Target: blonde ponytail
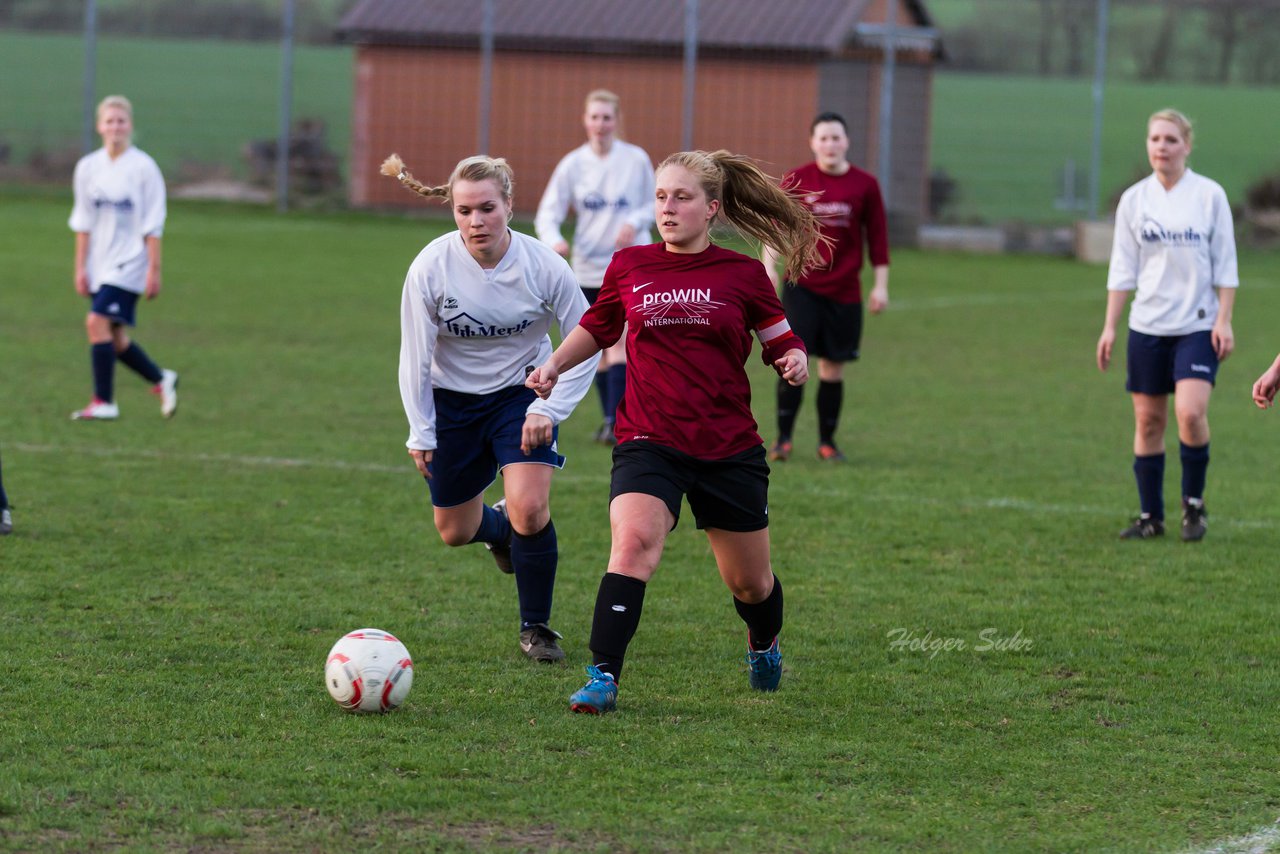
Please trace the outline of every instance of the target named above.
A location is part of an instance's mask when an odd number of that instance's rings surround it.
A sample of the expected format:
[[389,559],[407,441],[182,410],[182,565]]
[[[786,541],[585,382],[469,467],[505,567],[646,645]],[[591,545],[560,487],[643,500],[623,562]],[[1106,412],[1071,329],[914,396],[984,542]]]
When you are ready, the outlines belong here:
[[393,153],[386,158],[380,168],[381,174],[395,178],[412,191],[429,198],[439,198],[451,201],[451,193],[454,183],[459,180],[476,182],[490,180],[494,181],[509,207],[513,197],[514,178],[512,169],[504,158],[496,158],[480,155],[465,158],[457,164],[446,184],[439,186],[425,185],[413,177],[398,154]]
[[425,197],[432,198],[448,199],[450,186],[446,185],[434,187],[424,185],[411,174],[398,154],[392,153],[381,164],[380,171],[383,175],[396,178],[408,189]]

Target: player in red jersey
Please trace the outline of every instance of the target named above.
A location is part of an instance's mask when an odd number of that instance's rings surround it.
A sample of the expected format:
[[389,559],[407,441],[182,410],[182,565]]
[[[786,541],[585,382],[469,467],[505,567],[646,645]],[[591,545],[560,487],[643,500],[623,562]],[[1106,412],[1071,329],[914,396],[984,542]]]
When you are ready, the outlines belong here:
[[[819,459],[838,463],[846,458],[834,442],[843,402],[843,373],[845,363],[858,359],[863,322],[863,301],[860,280],[865,244],[874,272],[874,285],[865,303],[872,314],[881,313],[888,305],[889,255],[885,211],[878,183],[872,175],[852,165],[847,158],[849,143],[846,123],[839,114],[824,111],[811,124],[810,146],[816,160],[790,172],[783,180],[784,188],[801,194],[801,200],[816,216],[828,241],[823,250],[821,263],[807,274],[782,282],[782,303],[797,334],[803,339],[811,356],[818,356],[818,386]],[[780,381],[777,391],[778,437],[769,454],[771,460],[784,461],[791,455],[793,430],[803,397],[803,389]],[[763,260],[772,282],[778,287],[777,253],[766,245]]]
[[647,583],[657,568],[667,535],[677,525],[682,497],[687,496],[698,528],[705,530],[721,575],[748,630],[749,683],[756,690],[776,691],[782,671],[778,640],[783,614],[782,586],[771,569],[767,508],[768,464],[750,407],[750,386],[745,368],[753,332],[761,341],[763,358],[785,381],[798,386],[808,379],[807,355],[802,341],[791,331],[781,305],[760,262],[710,243],[710,226],[720,216],[743,232],[781,248],[790,274],[798,275],[817,260],[820,237],[815,217],[746,158],[723,151],[672,154],[657,170],[656,221],[663,243],[618,250],[607,270],[598,300],[546,362],[532,373],[526,383],[545,398],[563,373],[625,335],[629,372],[625,396],[618,410],[610,502],[612,544],[608,567],[598,590],[590,644],[594,662],[587,685],[569,699],[574,712],[600,713],[614,710],[625,651],[638,626]]

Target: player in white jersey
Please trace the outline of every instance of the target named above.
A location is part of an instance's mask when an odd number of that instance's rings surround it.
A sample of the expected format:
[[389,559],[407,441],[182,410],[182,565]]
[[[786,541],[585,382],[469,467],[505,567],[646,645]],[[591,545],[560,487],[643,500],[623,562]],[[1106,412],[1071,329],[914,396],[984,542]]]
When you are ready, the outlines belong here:
[[74,172],[74,207],[68,223],[76,235],[74,283],[77,293],[92,300],[86,320],[95,392],[89,405],[71,414],[75,420],[109,420],[117,418],[120,410],[114,400],[114,372],[117,359],[146,379],[161,402],[162,415],[169,418],[176,412],[178,373],[158,367],[138,344],[132,341],[125,328],[134,326],[137,298],[155,299],[161,290],[161,241],[166,215],[165,185],[159,169],[150,156],[132,146],[132,106],[124,96],[108,96],[97,107],[97,128],[104,146],[80,159]]
[[1177,110],[1161,110],[1149,118],[1146,145],[1153,174],[1127,189],[1116,210],[1115,235],[1107,285],[1109,294],[1103,329],[1096,348],[1097,366],[1105,371],[1111,361],[1118,319],[1131,292],[1137,293],[1129,315],[1127,391],[1131,392],[1135,417],[1134,468],[1141,508],[1139,517],[1119,535],[1127,539],[1144,539],[1164,534],[1163,482],[1165,463],[1164,435],[1168,419],[1168,394],[1174,394],[1182,468],[1182,540],[1199,541],[1208,530],[1204,498],[1210,439],[1207,411],[1219,363],[1230,355],[1235,345],[1231,321],[1238,279],[1233,223],[1229,204],[1221,185],[1192,171],[1186,164],[1193,143],[1190,121]]
[[[652,242],[654,171],[646,151],[617,137],[620,114],[620,98],[610,90],[598,89],[586,95],[583,122],[588,141],[567,154],[557,165],[541,199],[535,219],[537,238],[571,261],[573,269],[590,303],[594,301],[603,281],[604,274],[616,250]],[[623,340],[603,353],[596,381],[605,421],[594,437],[601,443],[614,444],[615,411],[625,392],[626,361]],[[572,248],[560,230],[572,208],[575,218]]]
[[[565,657],[549,624],[558,555],[556,532],[550,516],[549,495],[553,471],[565,463],[556,446],[558,424],[568,417],[591,385],[596,363],[583,363],[560,394],[543,401],[524,385],[525,376],[553,352],[548,332],[553,321],[564,335],[576,326],[588,305],[566,261],[534,238],[510,230],[513,175],[505,160],[479,156],[461,160],[445,186],[428,187],[415,180],[395,154],[381,168],[418,194],[449,200],[458,229],[428,243],[411,265],[404,284],[401,313],[400,392],[411,430],[406,447],[430,489],[435,527],[447,546],[484,542],[502,571],[514,574],[520,605],[520,648],[531,660],[553,662]],[[484,505],[483,493],[501,471],[505,498],[494,507]]]

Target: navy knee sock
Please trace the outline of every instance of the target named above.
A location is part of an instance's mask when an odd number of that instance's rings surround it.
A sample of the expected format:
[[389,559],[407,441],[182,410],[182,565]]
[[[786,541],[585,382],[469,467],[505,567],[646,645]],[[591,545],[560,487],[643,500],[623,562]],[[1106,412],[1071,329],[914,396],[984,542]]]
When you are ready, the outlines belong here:
[[803,399],[803,386],[793,386],[785,380],[779,379],[776,394],[776,400],[778,431],[778,441],[789,441],[794,434],[794,427]]
[[106,402],[113,402],[113,391],[114,371],[116,356],[113,345],[110,341],[91,345],[91,361],[94,384],[94,395],[96,399]]
[[525,535],[513,530],[511,545],[511,556],[519,600],[522,629],[536,623],[549,623],[558,559],[558,543],[554,523],[550,520],[542,530],[532,535]]
[[820,443],[834,445],[834,437],[836,433],[841,412],[843,393],[843,381],[820,381],[817,394],[817,403]]
[[619,680],[627,648],[638,627],[641,615],[647,583],[631,577],[615,573],[606,573],[600,583],[594,612],[589,646],[593,654],[593,664],[601,670],[612,675],[615,681]]
[[1182,468],[1182,497],[1203,499],[1210,456],[1209,449],[1209,443],[1199,447],[1189,446],[1180,442],[1180,453]]
[[1141,512],[1159,520],[1164,520],[1163,489],[1163,482],[1165,466],[1165,453],[1142,456],[1135,455],[1133,469],[1139,493]]
[[775,575],[773,591],[760,603],[748,604],[734,597],[734,605],[739,615],[748,626],[748,641],[751,648],[758,651],[768,649],[782,628],[783,620],[783,590],[779,579]]
[[603,371],[597,371],[594,382],[598,395],[602,412],[605,414],[606,420],[613,420],[613,411],[608,407],[609,395],[609,379],[607,370]]
[[626,376],[626,364],[616,364],[609,367],[607,371],[608,383],[608,395],[605,402],[605,419],[612,422],[616,419],[616,411],[625,394]]
[[153,385],[160,382],[162,378],[161,369],[153,362],[142,348],[135,342],[131,341],[129,347],[121,353],[117,354],[117,358],[128,367],[136,372]]
[[484,505],[481,523],[470,543],[478,542],[505,545],[510,541],[512,534],[512,529],[506,516],[492,507]]

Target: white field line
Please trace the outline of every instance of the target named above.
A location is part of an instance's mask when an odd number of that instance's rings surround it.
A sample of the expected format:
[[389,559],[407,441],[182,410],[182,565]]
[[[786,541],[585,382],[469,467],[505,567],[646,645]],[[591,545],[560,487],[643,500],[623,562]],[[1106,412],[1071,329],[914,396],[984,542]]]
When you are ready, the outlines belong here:
[[[404,466],[343,461],[336,459],[312,459],[224,454],[180,453],[141,449],[133,450],[102,448],[73,448],[16,442],[6,446],[17,451],[35,454],[64,454],[78,458],[89,456],[124,459],[145,459],[168,463],[194,462],[241,466],[247,468],[309,469],[417,476],[407,457]],[[974,509],[1011,510],[1046,516],[1118,516],[1117,508],[1088,505],[1046,503],[1008,496],[945,499],[928,498],[917,495],[898,495],[882,493],[864,493],[865,500],[923,504]],[[608,483],[608,470],[585,473],[570,466],[555,475],[559,479],[588,483]],[[1273,528],[1277,523],[1266,519],[1213,520],[1214,524],[1235,528],[1252,529]],[[854,497],[843,491],[809,485],[800,489],[805,493],[849,501]]]
[[1276,823],[1259,829],[1247,835],[1223,840],[1202,849],[1187,849],[1180,854],[1260,854],[1280,850],[1280,819]]
[[[1105,284],[1105,267],[1097,279],[1098,287],[1050,293],[971,293],[955,296],[941,296],[914,298],[895,298],[891,300],[890,311],[895,312],[1009,305],[1039,305],[1052,302],[1095,302],[1105,306],[1106,297]],[[1247,289],[1269,289],[1277,283],[1264,279],[1249,279]]]

